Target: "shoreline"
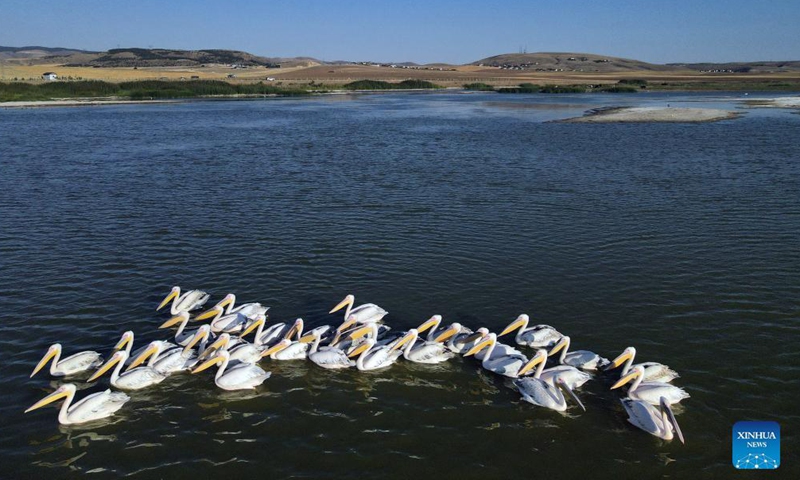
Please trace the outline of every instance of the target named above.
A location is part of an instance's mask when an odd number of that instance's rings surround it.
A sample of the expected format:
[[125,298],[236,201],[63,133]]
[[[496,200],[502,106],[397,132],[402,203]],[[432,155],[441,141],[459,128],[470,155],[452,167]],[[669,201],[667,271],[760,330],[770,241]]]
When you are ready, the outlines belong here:
[[726,110],[706,108],[653,107],[606,107],[587,111],[584,116],[554,121],[554,123],[707,123],[740,118],[744,113]]

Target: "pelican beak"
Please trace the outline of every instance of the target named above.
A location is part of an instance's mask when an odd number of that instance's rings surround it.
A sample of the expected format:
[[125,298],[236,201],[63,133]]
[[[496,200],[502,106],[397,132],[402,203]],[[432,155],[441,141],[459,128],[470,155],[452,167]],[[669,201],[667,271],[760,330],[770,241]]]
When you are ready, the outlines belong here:
[[365,342],[357,347],[349,354],[348,355],[349,358],[354,358],[358,356],[362,353],[370,348],[371,346],[369,342]]
[[180,323],[185,319],[188,319],[188,313],[183,312],[169,319],[159,326],[159,329],[163,329],[168,328]]
[[632,380],[637,376],[638,376],[638,371],[634,370],[618,380],[611,388],[611,390],[616,389],[624,385]]
[[223,308],[223,309],[229,305],[231,305],[234,300],[234,297],[230,294],[224,297],[221,301],[216,304],[217,307]]
[[312,343],[316,338],[316,336],[312,333],[308,333],[297,340],[301,343]]
[[364,336],[368,334],[373,330],[370,326],[365,326],[350,332],[349,337],[353,340],[355,340]]
[[607,371],[614,369],[620,366],[627,360],[631,357],[631,352],[625,351],[617,357],[608,365],[603,369]]
[[183,353],[187,353],[198,343],[204,339],[208,338],[209,333],[208,329],[203,331],[199,331],[195,333],[195,334],[189,342],[183,349]]
[[562,339],[558,342],[548,354],[548,356],[552,356],[567,346],[567,342]]
[[676,436],[678,437],[682,444],[685,444],[685,440],[681,430],[674,415],[673,411],[670,406],[665,397],[660,397],[660,406],[663,412],[666,412],[669,420],[673,426]]
[[527,372],[546,360],[547,356],[545,355],[539,355],[537,354],[525,365],[518,371],[517,376],[520,377],[524,376]]
[[114,355],[91,376],[86,382],[91,382],[96,380],[106,372],[111,369],[114,365],[120,361],[121,356]]
[[498,336],[502,336],[507,334],[519,328],[521,328],[524,323],[525,319],[521,316],[515,320],[508,325]]
[[456,326],[451,326],[435,338],[434,337],[434,342],[442,343],[451,337],[457,334],[461,329]]
[[477,332],[468,336],[464,339],[464,343],[470,343],[475,341],[478,340],[483,337],[483,333]]
[[471,348],[469,351],[464,354],[465,357],[474,355],[480,351],[491,343],[491,339],[487,339],[480,342]]
[[260,326],[264,325],[265,321],[264,317],[259,317],[256,321],[252,322],[238,337],[243,338],[250,334],[250,333],[254,331]]
[[205,320],[213,317],[217,315],[221,315],[223,312],[223,306],[217,305],[210,309],[196,316],[194,320],[199,321]]
[[124,348],[131,340],[131,336],[127,334],[124,334],[120,341],[115,345],[114,350],[120,350]]
[[268,349],[261,353],[261,357],[266,357],[283,350],[287,348],[292,342],[287,339],[283,339],[274,346]]
[[159,348],[156,344],[152,344],[133,360],[126,370],[129,371],[145,362],[147,359],[158,352]]
[[337,328],[337,332],[342,332],[346,330],[356,323],[356,321],[354,318],[350,318],[345,321],[338,327]]
[[52,348],[51,347],[37,365],[31,374],[29,378],[31,378],[43,368],[49,361],[51,359],[57,354],[57,350]]
[[216,356],[212,358],[193,370],[192,370],[191,374],[196,374],[222,362],[224,358],[221,356]]
[[288,331],[284,337],[284,339],[290,340],[296,333],[298,336],[299,339],[302,330],[303,322],[301,319],[298,319]]
[[344,299],[331,310],[330,309],[329,314],[335,313],[336,312],[344,307],[348,305],[352,307],[354,301],[354,297],[351,295],[347,295]]
[[418,333],[422,333],[431,328],[434,327],[440,323],[442,318],[440,315],[435,315],[420,325],[417,329]]
[[556,382],[559,387],[563,390],[568,393],[571,398],[585,411],[587,410],[581,401],[576,395],[573,390],[569,387],[563,379],[559,376],[560,377],[556,377]]
[[26,409],[24,413],[28,413],[29,412],[40,408],[44,406],[54,402],[69,395],[68,391],[59,389],[37,402],[33,405],[27,409]]
[[390,349],[390,351],[394,351],[400,349],[404,345],[410,341],[412,337],[412,335],[408,334],[406,334],[393,345]]
[[174,288],[171,291],[165,298],[157,308],[156,310],[158,311],[165,307],[165,306],[169,304],[169,302],[178,296],[178,290]]
[[228,346],[231,338],[227,335],[220,335],[212,344],[208,346],[201,356],[203,358],[210,356],[211,353],[218,351]]

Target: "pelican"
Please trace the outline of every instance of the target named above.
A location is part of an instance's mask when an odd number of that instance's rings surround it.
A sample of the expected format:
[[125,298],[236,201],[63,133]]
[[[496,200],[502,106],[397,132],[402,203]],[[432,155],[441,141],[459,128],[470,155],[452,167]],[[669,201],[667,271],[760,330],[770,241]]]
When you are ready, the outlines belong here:
[[523,375],[527,369],[537,367],[533,376],[520,378],[513,381],[514,385],[518,388],[524,400],[535,405],[541,406],[558,411],[565,411],[567,407],[566,400],[560,390],[566,391],[585,412],[586,408],[574,393],[568,384],[557,374],[549,381],[542,378],[544,367],[548,357],[547,351],[543,349],[539,349],[529,363],[519,371],[519,376]]
[[52,359],[49,372],[53,376],[60,377],[78,374],[94,368],[104,363],[100,353],[93,351],[82,351],[65,358],[61,360],[62,348],[61,344],[57,343],[50,346],[44,356],[39,362],[31,374],[29,378],[31,378],[37,373]]
[[644,367],[640,366],[634,366],[631,371],[612,386],[612,390],[620,387],[633,380],[635,381],[628,390],[628,397],[634,400],[641,400],[654,405],[659,405],[663,396],[670,404],[678,403],[685,398],[691,397],[687,392],[680,388],[668,383],[660,382],[643,382],[644,372]]
[[470,356],[476,354],[485,348],[488,348],[481,361],[484,368],[497,374],[512,378],[516,378],[521,368],[528,363],[528,359],[520,353],[513,353],[509,355],[505,355],[493,354],[497,343],[496,334],[490,333],[486,338],[477,344],[463,356]]
[[669,403],[666,398],[662,397],[659,400],[659,409],[647,402],[639,400],[634,400],[629,398],[621,399],[621,402],[629,417],[628,421],[635,426],[655,436],[668,441],[673,439],[673,431],[681,442],[685,444],[685,440]]
[[528,328],[529,318],[528,314],[521,314],[502,331],[498,336],[502,336],[518,329],[515,339],[517,344],[534,348],[549,348],[556,344],[564,335],[551,326],[542,324]]
[[[185,330],[191,315],[187,312],[180,312],[179,314],[169,319],[159,326],[159,329],[169,328],[177,324],[179,324],[178,330],[176,332],[174,338],[177,345],[186,346],[200,329]],[[210,325],[209,330],[210,332]]]
[[395,363],[402,355],[402,352],[398,350],[399,341],[392,346],[376,346],[376,339],[367,337],[366,341],[352,351],[349,356],[351,357],[358,356],[356,363],[356,368],[360,371],[366,371],[375,370],[388,367]]
[[[149,358],[147,366],[151,367],[161,374],[167,375],[182,371],[188,371],[197,363],[199,354],[205,350],[210,333],[210,328],[207,324],[200,327],[183,347],[177,347],[164,351],[162,342],[151,342],[147,349],[131,362],[127,370],[131,370],[137,367]],[[200,343],[197,352],[192,348],[198,343]]]
[[584,350],[579,350],[568,353],[571,341],[569,336],[564,336],[549,353],[550,357],[562,349],[562,352],[559,358],[559,364],[568,365],[586,370],[595,370],[604,367],[610,363],[608,359],[604,358],[593,352]]
[[213,344],[209,345],[207,351],[227,351],[229,354],[229,360],[244,363],[257,363],[262,357],[271,355],[284,349],[293,343],[287,339],[281,340],[271,347],[259,344],[252,344],[248,342],[241,342],[229,349],[230,335],[224,332]]
[[457,333],[461,328],[459,324],[454,324],[449,328],[441,333],[432,341],[425,341],[417,344],[419,334],[417,329],[412,329],[407,332],[405,336],[396,343],[393,348],[401,348],[406,344],[402,351],[404,359],[417,363],[434,364],[446,361],[456,355],[442,343]]
[[228,369],[230,355],[227,350],[221,350],[218,354],[204,363],[192,370],[193,375],[198,373],[214,365],[220,364],[215,377],[215,384],[220,388],[227,390],[232,390],[253,389],[262,383],[271,376],[271,372],[266,372],[257,365],[250,363],[240,363],[235,365]]
[[59,423],[63,425],[79,424],[101,419],[111,416],[125,404],[131,398],[123,392],[113,392],[109,389],[89,395],[72,405],[76,391],[76,385],[69,383],[62,385],[53,392],[27,409],[25,413],[35,410],[62,398],[66,398],[61,407],[58,417]]
[[[239,336],[239,341],[244,342],[243,338],[255,330],[255,339],[253,344],[260,347],[268,347],[273,346],[282,339],[286,339],[290,340],[296,335],[299,339],[302,335],[304,324],[302,318],[298,318],[290,327],[281,322],[264,329],[266,318],[263,314],[258,316],[255,320],[242,331]],[[232,347],[235,343],[231,343],[227,346]],[[213,344],[209,349],[215,346]]]
[[587,382],[592,376],[574,367],[566,365],[559,365],[548,369],[544,369],[544,365],[548,356],[546,349],[538,349],[535,355],[518,373],[518,377],[522,377],[531,369],[539,364],[539,359],[542,359],[541,365],[542,369],[537,372],[537,377],[553,386],[557,386],[555,380],[557,376],[572,390],[578,388]]
[[111,385],[122,390],[136,390],[145,388],[162,382],[167,376],[148,366],[134,368],[123,373],[120,373],[128,357],[128,353],[123,350],[114,353],[111,358],[90,377],[86,382],[92,382],[116,365],[110,380]]
[[296,341],[290,343],[286,348],[270,354],[270,358],[274,360],[299,360],[306,359],[312,343],[317,337],[322,337],[330,331],[332,327],[325,325],[313,329],[301,337]]
[[355,353],[348,354],[338,346],[340,343],[334,343],[331,345],[320,347],[322,336],[316,336],[307,354],[308,359],[318,366],[327,369],[340,369],[353,367],[357,364],[350,358],[355,356]]
[[[644,362],[636,365],[644,367],[644,381],[670,382],[674,379],[679,377],[679,374],[665,365],[655,362]],[[626,375],[630,370],[636,354],[636,349],[633,347],[627,347],[620,355],[611,362],[611,364],[605,367],[606,371],[614,369],[625,363],[621,373],[620,378]]]
[[[134,340],[134,333],[130,330],[123,333],[120,339],[113,349],[116,350],[121,350],[124,346],[124,350],[127,354],[125,362],[128,364],[138,357],[147,349],[149,345],[145,345],[132,352],[132,348]],[[161,344],[162,352],[177,346],[169,341],[155,341]]]
[[465,326],[461,326],[460,332],[450,338],[446,344],[447,348],[454,353],[463,354],[467,352],[486,336],[490,333],[487,328],[481,328],[474,332]]
[[212,308],[198,315],[195,319],[199,321],[212,318],[211,324],[212,332],[218,333],[221,332],[234,333],[244,330],[249,322],[261,315],[265,315],[269,308],[263,306],[259,303],[247,303],[233,309],[236,295],[228,294],[225,298]]
[[342,332],[354,324],[361,324],[361,325],[380,322],[389,312],[374,304],[369,303],[353,308],[354,300],[354,296],[349,294],[328,313],[333,314],[345,306],[347,306],[344,316],[345,322],[337,329]]
[[157,311],[162,309],[172,301],[170,312],[173,316],[183,311],[190,311],[198,308],[205,304],[211,295],[201,290],[189,290],[182,294],[179,286],[175,286],[156,309]]

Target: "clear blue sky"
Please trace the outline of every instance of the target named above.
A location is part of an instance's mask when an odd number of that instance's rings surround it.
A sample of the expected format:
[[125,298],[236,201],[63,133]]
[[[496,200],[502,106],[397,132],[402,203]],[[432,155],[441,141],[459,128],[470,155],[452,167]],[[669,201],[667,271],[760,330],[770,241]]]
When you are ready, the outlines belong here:
[[655,63],[713,61],[800,60],[800,0],[773,0],[768,2],[681,0],[602,1],[432,0],[389,1],[377,0],[188,1],[184,0],[96,1],[0,0],[0,46],[44,45],[99,50],[120,47],[157,47],[187,49],[219,48],[242,50],[265,56],[309,56],[327,60],[356,60],[466,63],[496,54],[514,52],[526,47],[528,52],[547,51],[594,53],[638,59]]

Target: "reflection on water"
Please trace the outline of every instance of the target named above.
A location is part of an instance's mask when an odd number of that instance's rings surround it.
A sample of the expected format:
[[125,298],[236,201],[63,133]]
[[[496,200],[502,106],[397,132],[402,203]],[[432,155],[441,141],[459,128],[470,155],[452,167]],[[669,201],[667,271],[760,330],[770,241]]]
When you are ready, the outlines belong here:
[[[70,476],[87,473],[144,478],[192,478],[222,475],[331,478],[374,476],[506,477],[530,470],[572,478],[591,464],[595,478],[724,477],[730,473],[729,431],[741,419],[777,420],[784,426],[800,422],[796,407],[800,358],[790,343],[800,329],[800,219],[800,144],[793,141],[800,117],[768,108],[722,124],[575,125],[546,123],[604,105],[687,105],[735,109],[738,95],[648,94],[618,96],[594,95],[354,95],[308,99],[1,111],[0,254],[2,262],[0,342],[7,388],[0,410],[1,477]],[[136,346],[164,336],[155,307],[172,285],[208,289],[216,302],[227,292],[270,306],[271,321],[290,321],[302,315],[308,328],[340,320],[326,312],[348,292],[388,309],[387,323],[402,331],[436,314],[474,328],[501,329],[522,311],[571,335],[574,345],[611,357],[635,345],[642,360],[663,361],[682,374],[676,382],[693,396],[675,410],[688,444],[662,441],[631,428],[612,385],[617,375],[598,374],[577,392],[588,409],[556,414],[523,402],[507,381],[482,371],[473,360],[458,358],[441,365],[398,364],[379,372],[325,371],[305,362],[262,362],[272,377],[252,392],[223,392],[214,386],[212,374],[178,374],[152,389],[136,392],[117,416],[97,425],[58,427],[55,407],[21,413],[63,382],[29,374],[49,345],[59,340],[67,353],[94,348],[106,356],[125,329],[136,331]],[[78,377],[78,398],[107,388],[107,377],[91,386]],[[786,448],[781,471],[789,473],[800,457]],[[785,442],[796,443],[797,433],[786,427]]]

